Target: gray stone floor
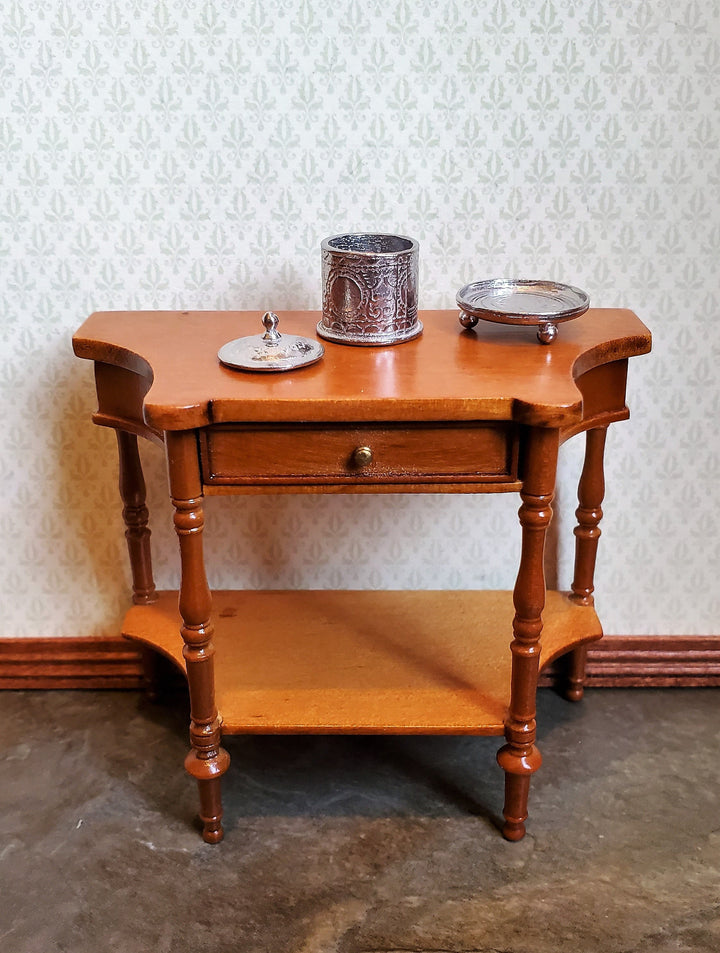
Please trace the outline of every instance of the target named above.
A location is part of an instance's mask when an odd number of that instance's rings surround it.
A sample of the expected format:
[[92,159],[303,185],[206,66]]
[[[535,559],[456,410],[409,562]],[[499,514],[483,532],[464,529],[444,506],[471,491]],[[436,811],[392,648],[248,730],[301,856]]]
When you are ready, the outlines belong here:
[[720,690],[595,690],[576,706],[545,690],[540,697],[540,742],[545,764],[533,780],[529,834],[518,844],[505,843],[495,827],[502,802],[502,774],[493,761],[498,739],[466,738],[261,737],[228,739],[233,764],[225,780],[226,840],[216,847],[203,844],[194,826],[195,790],[180,766],[186,749],[186,712],[182,702],[151,705],[132,692],[0,692],[0,952],[5,953],[101,952],[375,953],[512,951],[516,953],[660,953],[720,950]]

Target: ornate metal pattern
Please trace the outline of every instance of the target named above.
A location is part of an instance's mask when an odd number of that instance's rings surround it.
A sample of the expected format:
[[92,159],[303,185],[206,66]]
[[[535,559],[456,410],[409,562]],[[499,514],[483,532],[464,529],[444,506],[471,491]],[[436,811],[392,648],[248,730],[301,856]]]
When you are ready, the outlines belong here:
[[418,242],[404,236],[380,234],[347,234],[324,239],[322,246],[323,314],[317,333],[334,342],[361,345],[381,345],[396,344],[417,337],[423,330],[418,318]]

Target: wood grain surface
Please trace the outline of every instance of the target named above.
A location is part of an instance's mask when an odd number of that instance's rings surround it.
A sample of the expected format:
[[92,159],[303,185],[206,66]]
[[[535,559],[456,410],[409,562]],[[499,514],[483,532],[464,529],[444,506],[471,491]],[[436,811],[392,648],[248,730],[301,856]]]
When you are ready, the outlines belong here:
[[[259,312],[98,312],[90,316],[74,336],[73,343],[77,356],[124,367],[152,382],[144,404],[145,423],[157,431],[194,428],[222,422],[274,422],[372,420],[508,420],[540,426],[570,427],[582,419],[582,396],[575,379],[595,367],[650,351],[651,335],[641,321],[629,310],[591,309],[584,316],[563,325],[556,341],[550,346],[539,345],[533,328],[504,326],[482,322],[470,332],[460,329],[455,311],[422,311],[423,333],[417,340],[390,347],[358,348],[326,342],[325,357],[317,364],[292,373],[256,374],[224,368],[217,359],[218,348],[234,338],[261,332]],[[319,312],[280,312],[280,331],[314,337]]]

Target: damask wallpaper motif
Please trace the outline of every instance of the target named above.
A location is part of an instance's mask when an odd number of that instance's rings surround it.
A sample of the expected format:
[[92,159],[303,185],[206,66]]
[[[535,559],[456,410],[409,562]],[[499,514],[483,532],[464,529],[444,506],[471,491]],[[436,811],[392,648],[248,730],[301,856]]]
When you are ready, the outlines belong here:
[[[368,229],[409,233],[421,243],[421,308],[453,307],[455,290],[470,280],[499,275],[550,277],[585,287],[595,306],[631,306],[654,331],[655,353],[634,362],[628,382],[632,421],[615,426],[608,445],[608,490],[596,589],[606,631],[621,633],[718,632],[720,547],[717,505],[720,321],[720,8],[714,0],[339,0],[5,0],[0,17],[0,381],[2,389],[3,636],[85,635],[115,631],[127,597],[128,580],[117,498],[113,435],[90,425],[94,399],[90,366],[71,357],[70,333],[95,308],[259,309],[320,306],[320,239],[337,231]],[[511,587],[517,558],[516,499],[509,497],[283,497],[211,500],[208,563],[213,585],[301,587]],[[176,562],[161,454],[146,448],[158,583],[175,585]],[[570,583],[574,496],[581,445],[564,449],[553,550],[561,586]]]

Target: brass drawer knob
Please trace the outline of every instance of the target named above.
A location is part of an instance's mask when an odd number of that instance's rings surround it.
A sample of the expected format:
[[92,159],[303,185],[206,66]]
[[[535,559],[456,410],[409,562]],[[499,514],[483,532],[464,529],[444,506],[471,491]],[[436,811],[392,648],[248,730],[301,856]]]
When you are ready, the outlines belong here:
[[371,448],[366,446],[360,446],[353,451],[352,458],[352,462],[355,467],[360,468],[369,466],[372,462],[373,456]]

